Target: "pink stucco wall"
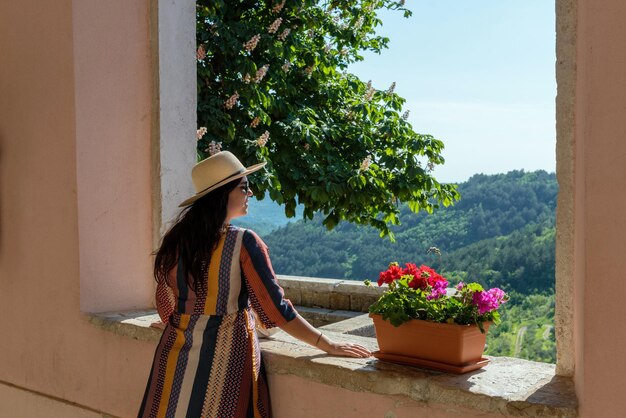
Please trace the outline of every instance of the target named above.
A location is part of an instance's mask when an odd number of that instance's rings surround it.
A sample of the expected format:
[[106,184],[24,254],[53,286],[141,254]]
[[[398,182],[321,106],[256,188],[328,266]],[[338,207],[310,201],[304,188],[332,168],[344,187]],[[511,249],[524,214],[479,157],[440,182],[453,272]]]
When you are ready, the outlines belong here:
[[583,195],[584,209],[578,224],[584,231],[579,236],[584,253],[584,276],[579,278],[576,291],[583,296],[578,328],[584,334],[577,339],[582,346],[577,347],[576,382],[582,417],[617,417],[626,414],[626,400],[624,389],[626,382],[626,325],[624,312],[626,289],[626,178],[626,53],[626,3],[622,0],[607,0],[600,3],[590,0],[579,1],[578,39],[577,124],[576,140],[580,141],[578,167],[584,174],[583,181],[576,185]]
[[108,333],[88,324],[81,311],[151,305],[150,254],[151,248],[150,167],[150,66],[148,16],[148,1],[60,1],[0,2],[0,237],[0,314],[4,331],[0,343],[0,381],[122,416],[132,416],[138,407],[155,346]]
[[491,418],[502,417],[502,414],[492,414],[457,406],[420,402],[411,399],[407,397],[393,396],[387,396],[365,392],[357,392],[313,382],[299,377],[286,375],[274,375],[269,377],[273,414],[273,418],[315,417],[326,418],[334,417],[349,418],[382,417],[405,418],[442,418],[447,417],[468,418],[472,417]]
[[148,1],[105,1],[92,0],[73,2],[74,80],[77,189],[80,262],[81,309],[87,313],[126,309],[143,308],[150,305],[152,298],[150,255],[152,242],[151,230],[145,226],[151,221],[151,162],[150,139],[151,117],[151,78],[148,9]]

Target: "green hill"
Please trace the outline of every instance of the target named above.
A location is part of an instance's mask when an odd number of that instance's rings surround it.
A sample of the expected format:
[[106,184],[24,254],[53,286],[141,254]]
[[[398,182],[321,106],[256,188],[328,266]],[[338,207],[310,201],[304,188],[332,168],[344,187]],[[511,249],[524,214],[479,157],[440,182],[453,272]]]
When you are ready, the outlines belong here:
[[[430,215],[423,213],[415,214],[401,205],[401,225],[393,228],[396,239],[395,243],[380,238],[377,230],[345,223],[328,232],[321,223],[321,217],[309,222],[300,221],[284,224],[263,236],[270,248],[275,269],[278,273],[319,277],[377,280],[379,272],[387,267],[389,261],[424,263],[434,267],[454,284],[458,281],[477,281],[488,287],[499,287],[510,293],[513,298],[501,308],[502,324],[489,330],[485,354],[489,355],[512,356],[547,362],[555,362],[556,356],[554,329],[555,221],[556,198],[558,188],[555,175],[540,171],[533,172],[513,171],[505,174],[491,175],[476,175],[458,186],[462,198],[455,206],[441,209]],[[441,257],[426,253],[433,245],[441,250]]]
[[[253,198],[249,202],[249,213],[244,217],[233,219],[233,224],[237,225],[244,228],[248,228],[252,229],[260,235],[265,236],[271,232],[295,220],[287,218],[284,212],[284,208],[280,205],[267,198],[262,200],[257,200]],[[299,205],[296,209],[296,217],[302,217],[303,208]]]
[[[321,217],[308,222],[302,220],[280,227],[263,236],[270,248],[277,273],[321,277],[376,280],[381,270],[385,269],[390,261],[424,263],[442,271],[452,281],[463,279],[525,293],[549,290],[554,287],[554,259],[555,243],[554,230],[557,187],[555,175],[541,171],[531,172],[513,171],[505,174],[491,175],[475,175],[458,187],[462,198],[455,206],[440,209],[431,215],[424,213],[414,214],[405,206],[401,206],[401,225],[393,227],[396,243],[380,238],[377,231],[372,228],[343,223],[330,232],[321,225]],[[440,258],[427,254],[427,250],[434,246],[443,252]]]

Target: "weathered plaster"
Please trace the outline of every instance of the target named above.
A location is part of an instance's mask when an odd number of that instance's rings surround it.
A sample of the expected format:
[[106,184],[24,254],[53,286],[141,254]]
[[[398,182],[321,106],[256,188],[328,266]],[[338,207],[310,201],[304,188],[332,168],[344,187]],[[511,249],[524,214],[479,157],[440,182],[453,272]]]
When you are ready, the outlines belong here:
[[155,186],[153,190],[153,201],[159,201],[160,210],[154,212],[155,220],[153,224],[156,235],[152,245],[156,248],[159,238],[166,230],[170,222],[179,212],[178,204],[194,193],[189,171],[196,161],[196,140],[197,116],[196,79],[195,0],[152,0],[152,14],[158,15],[157,35],[158,39],[158,95],[156,99],[158,104],[158,147],[154,144],[152,154],[155,159],[153,169]]
[[576,213],[575,200],[577,193],[575,185],[575,117],[576,56],[577,0],[556,0],[556,53],[557,57],[556,68],[557,85],[556,116],[557,141],[556,146],[557,163],[556,168],[559,187],[556,218],[556,298],[555,325],[557,348],[557,374],[565,376],[573,376],[575,360],[574,325],[574,286],[576,263],[584,263],[583,259],[575,257],[575,217]]

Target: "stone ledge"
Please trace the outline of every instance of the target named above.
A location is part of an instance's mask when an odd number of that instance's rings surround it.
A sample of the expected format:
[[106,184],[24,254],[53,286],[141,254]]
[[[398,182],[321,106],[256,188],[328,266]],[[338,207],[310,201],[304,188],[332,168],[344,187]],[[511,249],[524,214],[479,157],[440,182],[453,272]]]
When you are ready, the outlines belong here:
[[307,321],[317,328],[327,326],[330,324],[346,322],[347,320],[364,315],[363,313],[344,310],[334,310],[323,308],[313,308],[301,306],[295,306],[296,309],[300,315],[304,317]]
[[[577,417],[577,410],[572,379],[555,376],[555,365],[504,357],[490,357],[491,363],[480,370],[462,375],[455,375],[382,362],[375,359],[355,359],[328,356],[280,331],[270,339],[260,341],[268,373],[293,375],[320,383],[354,391],[406,397],[419,402],[463,407],[486,413],[517,417]],[[327,334],[334,340],[356,342],[372,350],[378,349],[375,339],[342,334],[326,330]]]
[[375,302],[387,287],[369,286],[365,286],[361,281],[318,278],[295,276],[277,275],[279,281],[285,292],[285,296],[292,301],[293,305],[298,305],[336,310],[346,310],[358,312],[366,312],[371,304]]
[[[490,357],[491,363],[482,369],[462,375],[455,375],[381,362],[373,358],[363,359],[332,357],[295,339],[282,331],[278,331],[269,339],[263,339],[260,343],[268,373],[282,375],[293,375],[326,385],[343,388],[353,391],[405,397],[418,402],[464,407],[489,414],[517,417],[577,417],[577,404],[572,379],[555,376],[555,365],[504,357]],[[101,328],[124,336],[146,341],[158,341],[162,331],[149,325],[159,319],[155,311],[140,311],[108,313],[86,315],[89,322]],[[359,329],[367,326],[369,317],[363,315],[353,318],[323,327],[325,333],[335,340],[356,342],[373,351],[378,349],[376,339],[355,335],[346,335],[353,327]]]
[[159,315],[153,310],[138,310],[136,311],[111,312],[92,314],[86,314],[87,320],[92,324],[102,329],[127,337],[144,341],[159,341],[162,331],[161,329],[151,327],[150,324],[160,321]]

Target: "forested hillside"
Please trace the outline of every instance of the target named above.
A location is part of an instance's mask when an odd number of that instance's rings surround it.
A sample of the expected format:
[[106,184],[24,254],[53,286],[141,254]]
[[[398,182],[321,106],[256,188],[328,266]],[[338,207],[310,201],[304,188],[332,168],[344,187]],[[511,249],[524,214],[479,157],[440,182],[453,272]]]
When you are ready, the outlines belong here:
[[[264,237],[270,248],[275,269],[279,274],[286,274],[361,280],[366,279],[374,280],[390,261],[423,263],[428,264],[441,271],[453,282],[458,279],[477,281],[490,286],[499,286],[506,290],[528,294],[554,289],[555,214],[557,186],[555,175],[540,171],[533,172],[513,171],[506,174],[492,175],[476,175],[458,186],[462,199],[454,206],[440,209],[431,215],[424,213],[414,214],[406,207],[401,207],[401,225],[393,227],[396,243],[380,238],[377,231],[372,228],[343,223],[331,231],[325,230],[319,218],[309,222],[299,221],[277,229]],[[431,247],[438,247],[442,254],[440,258],[426,252]]]
[[[506,174],[492,175],[476,175],[458,186],[462,198],[454,207],[442,208],[430,215],[423,213],[415,214],[401,206],[401,225],[393,228],[396,239],[395,243],[380,238],[377,230],[343,223],[330,232],[322,226],[320,218],[309,222],[298,221],[281,227],[263,236],[270,248],[275,269],[280,274],[300,275],[320,277],[376,280],[380,271],[386,268],[390,261],[423,263],[433,266],[454,284],[458,281],[477,281],[488,287],[499,287],[510,293],[512,298],[501,310],[503,322],[499,326],[491,328],[488,334],[486,354],[518,357],[547,362],[556,362],[554,330],[555,217],[557,190],[556,175],[540,171],[533,172],[513,171]],[[438,247],[442,253],[440,257],[428,252],[429,247]]]

